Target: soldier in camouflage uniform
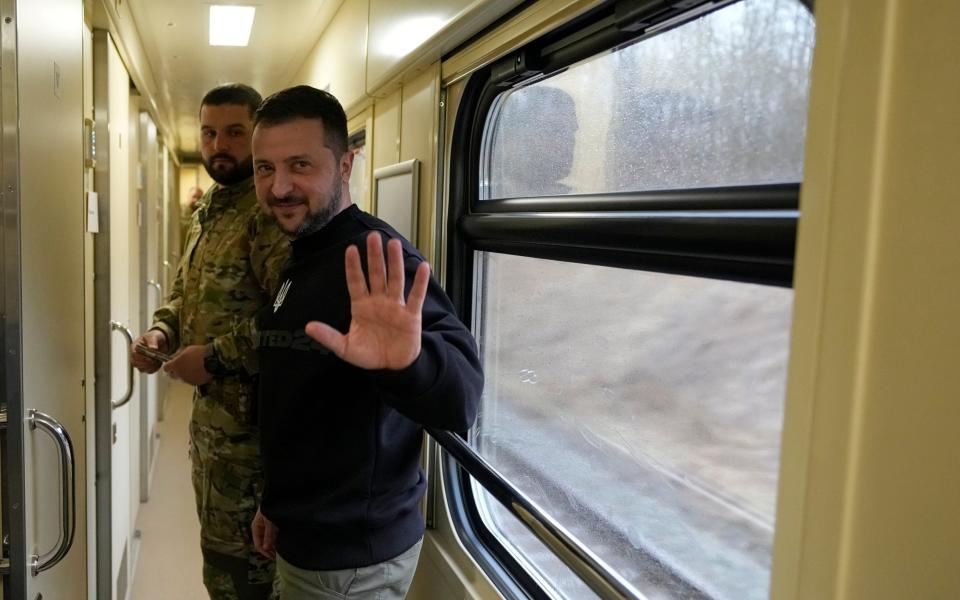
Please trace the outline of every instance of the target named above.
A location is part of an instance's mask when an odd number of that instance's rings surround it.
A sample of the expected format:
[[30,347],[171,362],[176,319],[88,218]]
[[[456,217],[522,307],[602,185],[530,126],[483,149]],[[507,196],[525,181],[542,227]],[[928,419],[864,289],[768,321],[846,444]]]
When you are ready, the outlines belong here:
[[[259,208],[255,193],[250,152],[253,113],[261,101],[258,92],[246,86],[232,84],[215,88],[204,97],[200,110],[203,161],[215,183],[202,197],[190,223],[173,290],[167,304],[156,311],[152,328],[136,341],[165,352],[179,351],[163,368],[171,376],[196,386],[190,425],[192,477],[201,529],[204,584],[213,600],[265,600],[277,596],[273,589],[274,565],[254,550],[250,528],[262,491],[256,392],[255,313],[272,297],[282,267],[289,255],[289,240]],[[156,372],[160,364],[133,351],[130,358],[142,372]]]

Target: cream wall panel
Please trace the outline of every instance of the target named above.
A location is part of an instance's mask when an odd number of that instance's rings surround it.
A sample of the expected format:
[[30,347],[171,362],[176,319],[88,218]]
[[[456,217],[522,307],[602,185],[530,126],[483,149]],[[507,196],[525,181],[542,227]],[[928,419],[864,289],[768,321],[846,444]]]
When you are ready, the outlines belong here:
[[364,101],[365,89],[368,0],[345,0],[328,27],[324,31],[317,44],[295,77],[293,84],[306,84],[321,89],[325,89],[337,97],[346,109]]
[[[884,37],[886,56],[880,125],[882,130],[876,165],[879,187],[873,201],[876,207],[870,227],[872,249],[868,271],[871,277],[863,383],[859,418],[861,435],[857,448],[849,541],[842,559],[848,567],[841,593],[846,598],[960,598],[960,446],[955,442],[960,415],[960,321],[956,312],[960,304],[960,201],[955,174],[960,161],[960,82],[956,62],[960,55],[960,37],[956,34],[960,5],[954,0],[938,0],[931,2],[891,2]],[[875,11],[874,3],[860,2],[856,6]]]
[[483,4],[466,0],[446,0],[442,2],[427,0],[408,0],[404,2],[396,2],[392,0],[370,0],[370,16],[369,31],[367,87],[369,91],[375,90],[394,67],[429,39],[446,27],[463,11],[473,4]]
[[462,598],[466,600],[498,600],[502,598],[472,562],[465,558],[466,555],[455,539],[448,539],[434,530],[425,534],[423,547],[415,576],[407,596],[408,600],[445,600],[453,598]]
[[[68,598],[86,587],[86,555],[87,509],[83,483],[86,479],[85,392],[84,278],[85,206],[83,195],[82,129],[83,117],[83,9],[81,0],[52,0],[42,3],[31,0],[19,0],[15,10],[16,40],[4,39],[5,44],[16,42],[18,89],[3,89],[4,101],[19,101],[19,175],[21,315],[10,315],[13,321],[20,317],[22,394],[25,416],[31,408],[43,411],[62,423],[73,439],[77,470],[78,491],[75,540],[68,556],[51,571],[26,581],[26,597]],[[60,500],[57,453],[51,439],[39,430],[31,431],[22,423],[10,423],[24,428],[24,497],[28,551],[46,552],[58,543]]]
[[816,598],[879,599],[960,597],[960,520],[960,456],[954,441],[960,416],[960,372],[956,368],[960,336],[956,308],[960,302],[960,248],[955,227],[960,215],[954,172],[960,161],[960,120],[955,109],[960,101],[960,80],[955,76],[960,43],[951,25],[960,19],[960,4],[950,0],[914,4],[890,0],[841,0],[817,3],[818,26],[797,261],[795,306],[771,595],[775,600]]
[[[379,168],[397,163],[400,159],[400,128],[401,106],[401,94],[398,90],[392,94],[382,99],[377,99],[374,105],[374,121],[372,162],[374,171]],[[368,140],[368,145],[372,142]]]
[[420,161],[417,245],[429,260],[432,260],[434,236],[434,220],[436,201],[436,148],[438,141],[439,99],[439,61],[418,76],[403,85],[401,111],[400,162],[416,158]]
[[442,80],[446,85],[463,77],[559,26],[601,3],[601,0],[541,0],[523,10],[500,25],[488,34],[475,41],[442,63]]
[[136,86],[148,99],[144,108],[149,112],[163,134],[164,138],[179,144],[175,117],[172,110],[172,100],[168,94],[161,94],[154,72],[130,9],[129,1],[105,0],[88,0],[87,4],[92,4],[93,23],[95,27],[109,30],[123,62],[128,66],[130,75]]
[[462,44],[472,36],[519,4],[520,0],[446,0],[441,3],[419,0],[396,2],[389,0],[370,0],[370,43],[368,49],[367,93],[379,95],[389,93],[391,87],[410,74],[431,64]]

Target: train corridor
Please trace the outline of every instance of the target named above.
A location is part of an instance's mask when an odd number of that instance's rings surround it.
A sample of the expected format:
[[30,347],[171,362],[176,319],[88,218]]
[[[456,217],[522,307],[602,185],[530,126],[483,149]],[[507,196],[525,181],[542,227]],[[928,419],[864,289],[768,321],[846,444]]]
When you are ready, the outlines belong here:
[[136,524],[140,542],[139,551],[135,566],[131,600],[204,600],[208,597],[202,583],[201,570],[202,562],[199,545],[199,527],[190,480],[190,464],[188,454],[188,430],[193,388],[180,382],[172,381],[168,391],[164,419],[157,424],[160,442],[151,495],[148,502],[141,505]]

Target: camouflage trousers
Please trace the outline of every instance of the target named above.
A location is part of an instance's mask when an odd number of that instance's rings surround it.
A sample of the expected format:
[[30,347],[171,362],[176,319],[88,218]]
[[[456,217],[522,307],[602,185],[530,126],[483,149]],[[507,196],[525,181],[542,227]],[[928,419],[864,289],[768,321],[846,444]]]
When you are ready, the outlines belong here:
[[259,457],[258,429],[237,408],[238,403],[249,403],[250,386],[225,382],[216,382],[198,389],[194,396],[193,412],[190,424],[192,478],[201,530],[201,548],[204,560],[203,571],[204,584],[212,600],[266,600],[278,598],[274,588],[274,562],[263,557],[253,548],[251,526],[262,492],[262,474]]

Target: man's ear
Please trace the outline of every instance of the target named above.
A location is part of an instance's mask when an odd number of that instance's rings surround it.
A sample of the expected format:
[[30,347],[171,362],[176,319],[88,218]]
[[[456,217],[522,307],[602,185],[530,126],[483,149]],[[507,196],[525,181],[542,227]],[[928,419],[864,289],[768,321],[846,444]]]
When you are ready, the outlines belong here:
[[354,157],[354,151],[348,150],[342,154],[340,161],[341,178],[344,183],[348,183],[350,179],[352,172]]

